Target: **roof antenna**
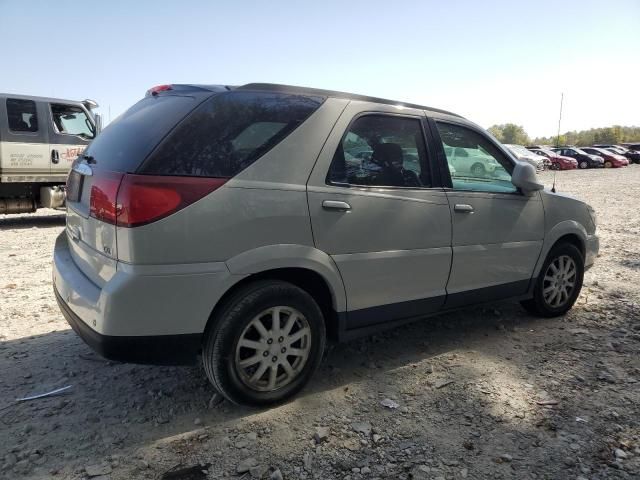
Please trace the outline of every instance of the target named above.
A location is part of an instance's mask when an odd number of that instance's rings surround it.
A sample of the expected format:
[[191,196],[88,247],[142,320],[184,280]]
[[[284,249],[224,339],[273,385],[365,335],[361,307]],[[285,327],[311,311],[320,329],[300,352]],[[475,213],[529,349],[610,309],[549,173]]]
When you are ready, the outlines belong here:
[[[561,120],[562,116],[563,98],[563,92],[561,92],[560,110],[559,112],[558,129],[556,143],[556,148],[560,148],[560,140]],[[556,176],[557,172],[558,171],[554,170],[553,184],[552,187],[551,192],[556,193]]]

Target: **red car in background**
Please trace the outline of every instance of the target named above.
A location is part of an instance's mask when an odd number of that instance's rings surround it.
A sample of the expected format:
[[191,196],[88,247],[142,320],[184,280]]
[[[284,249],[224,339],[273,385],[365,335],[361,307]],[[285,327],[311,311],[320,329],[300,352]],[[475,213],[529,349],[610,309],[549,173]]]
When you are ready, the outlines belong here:
[[603,148],[591,147],[581,147],[582,150],[589,154],[601,156],[604,160],[604,168],[615,168],[620,167],[627,166],[629,163],[628,159],[622,155],[616,154]]
[[544,146],[531,146],[526,148],[537,154],[548,158],[551,163],[550,169],[557,170],[565,170],[574,169],[578,168],[578,162],[573,158],[561,155]]

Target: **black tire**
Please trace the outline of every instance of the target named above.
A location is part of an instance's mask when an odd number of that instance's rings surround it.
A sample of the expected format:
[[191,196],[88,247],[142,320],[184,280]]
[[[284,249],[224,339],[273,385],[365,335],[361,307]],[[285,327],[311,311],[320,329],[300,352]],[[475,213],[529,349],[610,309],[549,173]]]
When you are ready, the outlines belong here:
[[608,160],[604,162],[604,168],[612,168],[613,166],[612,162]]
[[[203,341],[203,362],[206,375],[216,390],[233,403],[257,406],[279,403],[299,392],[307,383],[319,365],[323,355],[326,337],[324,318],[321,310],[313,298],[305,291],[290,283],[276,280],[264,280],[248,284],[236,292],[224,303],[211,320],[212,323],[205,333]],[[303,315],[310,329],[310,348],[306,362],[290,383],[270,391],[261,391],[251,388],[243,381],[240,367],[236,365],[236,350],[242,334],[251,322],[264,311],[277,306],[284,306],[294,308]]]
[[[578,297],[583,284],[584,270],[584,259],[579,249],[571,243],[560,243],[552,248],[548,255],[536,280],[533,293],[533,298],[521,302],[522,306],[531,313],[544,317],[552,317],[561,316],[571,309]],[[574,287],[567,299],[557,306],[552,306],[544,299],[545,277],[553,261],[564,256],[568,256],[574,261],[576,270]]]
[[484,167],[481,163],[476,163],[471,166],[470,173],[478,177],[483,177],[486,175],[486,171]]
[[579,162],[579,168],[584,169],[588,168],[589,166],[588,162],[585,160],[583,160]]

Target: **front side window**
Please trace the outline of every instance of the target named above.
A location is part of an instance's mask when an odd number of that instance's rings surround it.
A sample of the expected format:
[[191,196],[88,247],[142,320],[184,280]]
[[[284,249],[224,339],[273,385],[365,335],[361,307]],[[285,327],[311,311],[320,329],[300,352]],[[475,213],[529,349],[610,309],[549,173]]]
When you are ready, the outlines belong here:
[[140,168],[140,173],[163,175],[215,177],[230,178],[250,165],[281,141],[319,108],[324,99],[319,97],[278,93],[239,91],[219,94],[204,102],[183,120]]
[[31,100],[11,99],[7,99],[6,102],[9,130],[13,132],[38,132],[38,121],[35,102]]
[[93,139],[95,136],[95,127],[83,109],[77,106],[58,104],[51,104],[51,109],[54,126],[57,133],[65,135],[74,135],[83,137],[87,139]]
[[423,188],[431,186],[431,179],[428,170],[423,169],[423,165],[427,165],[425,145],[420,120],[412,118],[387,115],[376,115],[372,114],[357,118],[348,129],[334,155],[328,177],[328,183],[362,186]]
[[499,149],[483,136],[468,128],[443,122],[436,122],[446,157],[454,189],[499,193],[512,193],[518,190],[511,182],[511,164],[499,150]]

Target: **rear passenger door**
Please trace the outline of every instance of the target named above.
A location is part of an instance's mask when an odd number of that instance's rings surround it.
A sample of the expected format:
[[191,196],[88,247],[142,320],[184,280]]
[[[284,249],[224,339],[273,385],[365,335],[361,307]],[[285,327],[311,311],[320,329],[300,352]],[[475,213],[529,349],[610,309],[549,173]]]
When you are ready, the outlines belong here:
[[442,164],[446,164],[447,152],[451,151],[451,147],[463,147],[480,167],[470,169],[450,177],[451,183],[446,190],[452,217],[452,237],[453,257],[450,277],[447,286],[447,307],[451,307],[520,295],[526,293],[536,263],[541,251],[544,234],[544,211],[539,193],[529,196],[523,194],[510,182],[514,162],[481,131],[470,126],[448,119],[431,122],[434,137],[438,138],[437,146]]
[[46,125],[44,104],[33,100],[7,97],[0,108],[0,128],[3,132],[0,147],[0,175],[3,182],[10,178],[13,181],[47,181],[50,173],[48,157],[48,139]]
[[425,141],[423,111],[352,101],[342,114],[323,148],[308,182],[308,199],[315,245],[333,258],[343,278],[347,299],[347,331],[388,321],[414,317],[439,309],[444,303],[445,289],[451,262],[451,218],[445,194],[438,181],[439,173],[431,163],[432,154]]

